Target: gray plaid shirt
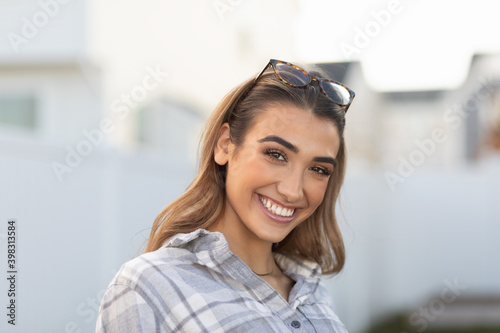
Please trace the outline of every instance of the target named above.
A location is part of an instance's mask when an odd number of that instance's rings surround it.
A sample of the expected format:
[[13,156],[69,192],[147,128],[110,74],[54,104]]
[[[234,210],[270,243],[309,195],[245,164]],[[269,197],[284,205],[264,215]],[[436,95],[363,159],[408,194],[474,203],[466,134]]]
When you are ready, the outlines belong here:
[[125,333],[130,332],[205,332],[209,333],[224,332],[264,333],[269,332],[336,332],[347,333],[343,325],[330,307],[329,295],[320,282],[321,272],[320,266],[315,263],[276,253],[275,258],[277,263],[287,276],[296,281],[287,301],[266,282],[253,273],[247,265],[229,250],[228,244],[222,234],[201,229],[188,234],[178,234],[167,241],[162,248],[142,255],[124,264],[109,286],[103,298],[97,321],[97,332]]

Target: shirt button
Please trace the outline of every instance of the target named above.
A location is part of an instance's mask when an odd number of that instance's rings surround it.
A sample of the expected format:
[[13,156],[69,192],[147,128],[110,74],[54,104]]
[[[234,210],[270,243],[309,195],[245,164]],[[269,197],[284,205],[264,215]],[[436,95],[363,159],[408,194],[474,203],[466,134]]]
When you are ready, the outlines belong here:
[[299,328],[301,327],[301,323],[298,321],[295,320],[291,322],[291,326],[294,328]]

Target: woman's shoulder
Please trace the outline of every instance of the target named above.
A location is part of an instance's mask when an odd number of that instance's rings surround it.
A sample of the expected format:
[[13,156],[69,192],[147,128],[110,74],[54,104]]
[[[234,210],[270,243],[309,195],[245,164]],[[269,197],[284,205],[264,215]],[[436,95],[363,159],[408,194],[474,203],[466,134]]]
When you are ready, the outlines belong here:
[[[207,281],[200,278],[210,276],[207,270],[207,266],[198,265],[200,254],[193,250],[194,243],[177,241],[173,243],[167,241],[162,247],[156,250],[142,254],[124,263],[109,285],[103,297],[97,323],[98,330],[116,332],[129,331],[131,322],[143,331],[158,331],[158,326],[160,322],[164,325],[170,325],[165,320],[169,315],[168,311],[183,303],[197,290]],[[178,238],[173,237],[172,242]]]
[[190,275],[198,271],[207,270],[211,266],[211,260],[216,257],[217,252],[225,252],[221,247],[226,240],[221,240],[220,235],[208,232],[205,230],[200,229],[187,234],[179,234],[166,241],[162,247],[156,250],[142,254],[135,258],[123,264],[111,284],[117,284],[126,285],[134,289],[145,282],[149,283],[165,284],[168,282],[182,283],[185,279],[185,275]]
[[123,264],[111,283],[111,285],[124,285],[136,290],[138,285],[142,285],[147,282],[149,283],[159,279],[164,280],[164,276],[172,276],[172,272],[175,272],[181,264],[186,264],[190,262],[190,254],[188,251],[184,250],[165,248],[160,248],[158,250],[142,254],[128,261]]

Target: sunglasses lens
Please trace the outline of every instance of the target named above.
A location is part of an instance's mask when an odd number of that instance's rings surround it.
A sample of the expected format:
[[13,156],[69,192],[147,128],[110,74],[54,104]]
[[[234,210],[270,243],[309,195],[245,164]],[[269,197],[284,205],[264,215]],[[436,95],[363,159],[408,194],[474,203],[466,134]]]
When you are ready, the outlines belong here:
[[327,81],[322,81],[321,85],[326,94],[334,101],[338,103],[338,104],[345,105],[349,104],[351,97],[350,92],[344,87],[340,85],[333,82]]
[[300,70],[294,67],[287,64],[281,63],[277,63],[275,66],[277,72],[283,81],[288,84],[294,86],[302,87],[308,85],[310,81],[310,77],[306,74]]

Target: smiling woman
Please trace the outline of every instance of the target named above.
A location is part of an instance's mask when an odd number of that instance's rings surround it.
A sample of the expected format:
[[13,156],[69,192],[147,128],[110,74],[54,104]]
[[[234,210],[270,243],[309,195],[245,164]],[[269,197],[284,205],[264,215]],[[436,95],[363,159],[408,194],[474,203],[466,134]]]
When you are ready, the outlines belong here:
[[292,330],[299,332],[347,332],[330,307],[329,297],[320,280],[322,274],[337,274],[344,265],[345,256],[343,243],[335,215],[335,204],[343,181],[345,169],[345,146],[343,136],[346,112],[355,94],[340,83],[327,79],[317,70],[306,71],[292,64],[272,59],[256,79],[247,81],[227,95],[210,118],[205,130],[199,173],[184,194],[164,209],[154,222],[145,253],[122,266],[103,298],[97,324],[97,332],[283,332]]

